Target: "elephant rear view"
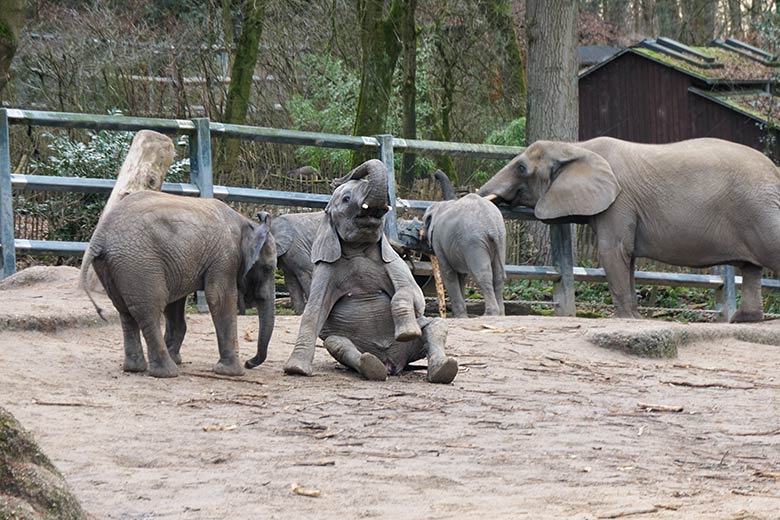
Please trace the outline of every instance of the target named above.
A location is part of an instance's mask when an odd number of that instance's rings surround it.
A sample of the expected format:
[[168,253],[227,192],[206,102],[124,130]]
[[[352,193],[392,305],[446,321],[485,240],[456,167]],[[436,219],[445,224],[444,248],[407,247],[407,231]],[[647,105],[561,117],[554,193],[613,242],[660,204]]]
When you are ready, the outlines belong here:
[[[464,290],[467,275],[471,275],[484,296],[485,306],[485,315],[504,315],[503,291],[505,280],[506,229],[500,210],[492,203],[475,194],[469,194],[459,199],[435,202],[426,211],[423,218],[423,229],[421,233],[426,239],[438,259],[444,284],[451,301],[452,311],[456,318],[467,318]],[[441,183],[444,196],[454,196],[454,192],[444,172],[436,171],[436,177]]]
[[[100,220],[91,240],[81,268],[82,287],[89,293],[85,282],[88,269],[91,264],[120,315],[124,338],[124,370],[134,372],[149,370],[153,377],[176,377],[181,362],[180,349],[186,331],[185,308],[187,295],[203,288],[216,330],[220,357],[213,371],[226,375],[241,375],[244,371],[238,359],[238,343],[236,325],[237,306],[239,294],[247,305],[256,305],[260,322],[257,355],[246,363],[251,367],[264,362],[274,323],[274,272],[276,264],[275,243],[269,232],[271,218],[264,211],[258,214],[260,222],[252,222],[218,200],[186,198],[148,191],[131,193],[116,204],[113,211]],[[142,331],[146,341],[149,363],[144,357],[140,336]],[[161,332],[162,315],[166,318],[165,336]]]
[[692,267],[706,267],[730,263],[741,268],[743,277],[741,306],[731,321],[758,321],[763,315],[760,280],[763,266],[780,273],[780,175],[771,160],[752,148],[719,139],[706,138],[656,145],[633,143],[605,137],[578,143],[537,141],[503,168],[479,190],[479,194],[508,205],[533,207],[537,219],[548,221],[564,218],[588,222],[597,234],[600,265],[604,267],[617,317],[640,318],[636,300],[634,274],[636,257],[645,257],[669,264]]
[[284,274],[285,282],[288,288],[292,304],[297,315],[303,313],[310,289],[314,264],[311,260],[311,249],[324,213],[322,210],[317,212],[286,214],[275,217],[271,225],[271,231],[277,247],[277,262]]

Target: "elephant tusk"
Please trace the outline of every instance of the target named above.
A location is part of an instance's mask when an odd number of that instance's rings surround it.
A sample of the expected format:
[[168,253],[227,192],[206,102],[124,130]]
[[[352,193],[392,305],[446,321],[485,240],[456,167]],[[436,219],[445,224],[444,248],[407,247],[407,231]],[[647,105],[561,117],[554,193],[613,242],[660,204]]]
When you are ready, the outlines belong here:
[[490,194],[483,197],[483,198],[488,201],[492,201],[498,198],[498,195],[494,194]]
[[389,205],[386,206],[387,211],[392,211],[393,209],[393,207]]
[[369,208],[368,204],[364,203],[363,203],[361,207],[364,209],[368,209]]

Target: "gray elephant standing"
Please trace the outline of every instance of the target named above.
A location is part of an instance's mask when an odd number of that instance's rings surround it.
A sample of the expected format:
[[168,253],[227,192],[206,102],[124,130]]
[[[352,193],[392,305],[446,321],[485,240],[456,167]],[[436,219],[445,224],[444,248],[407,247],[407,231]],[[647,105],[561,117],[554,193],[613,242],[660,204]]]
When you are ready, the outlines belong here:
[[310,294],[294,349],[285,365],[285,373],[311,376],[316,338],[323,338],[325,347],[335,359],[370,380],[385,380],[388,374],[399,374],[410,362],[424,358],[428,360],[427,380],[437,383],[450,383],[458,371],[457,362],[444,354],[447,331],[445,320],[423,318],[424,298],[408,267],[392,248],[383,233],[384,217],[388,209],[387,173],[383,164],[376,159],[364,163],[344,177],[334,182],[337,186],[327,207],[312,250],[312,259],[315,263]]
[[589,223],[597,234],[600,263],[605,270],[617,317],[641,318],[637,306],[634,275],[636,257],[646,257],[669,264],[693,267],[706,267],[730,263],[741,268],[743,277],[741,306],[730,321],[740,322],[761,320],[763,316],[760,280],[763,267],[780,272],[780,176],[774,164],[760,152],[745,146],[717,139],[706,138],[661,145],[640,144],[602,137],[579,143],[537,141],[503,168],[479,190],[479,194],[510,205],[533,207],[537,218],[548,222],[564,218]]
[[427,240],[438,260],[445,287],[450,299],[453,313],[456,318],[467,318],[464,292],[466,277],[471,275],[484,296],[485,315],[504,315],[503,291],[505,280],[506,229],[500,210],[492,203],[475,194],[470,194],[455,200],[455,192],[445,174],[437,169],[435,175],[441,184],[443,196],[448,200],[433,203],[426,211],[423,217],[423,228],[421,233]]
[[297,314],[303,314],[309,292],[314,265],[311,260],[311,249],[324,212],[319,212],[286,214],[275,217],[271,225],[271,232],[276,242],[278,266],[282,269],[293,307]]
[[[242,375],[243,369],[238,358],[236,315],[239,293],[247,305],[256,304],[260,322],[257,355],[246,364],[252,367],[264,362],[274,323],[274,273],[276,262],[275,243],[269,232],[270,218],[266,212],[258,213],[259,223],[247,219],[222,202],[211,199],[193,199],[148,191],[131,193],[116,204],[113,210],[101,219],[94,233],[81,267],[82,287],[86,289],[86,278],[89,266],[93,266],[107,293],[120,315],[124,338],[124,370],[132,372],[148,371],[153,377],[176,377],[181,362],[180,349],[186,331],[185,312],[186,296],[203,288],[216,330],[220,357],[213,371],[226,375]],[[139,330],[143,332],[147,346],[149,362],[144,357]],[[161,332],[161,317],[166,317],[165,337]]]

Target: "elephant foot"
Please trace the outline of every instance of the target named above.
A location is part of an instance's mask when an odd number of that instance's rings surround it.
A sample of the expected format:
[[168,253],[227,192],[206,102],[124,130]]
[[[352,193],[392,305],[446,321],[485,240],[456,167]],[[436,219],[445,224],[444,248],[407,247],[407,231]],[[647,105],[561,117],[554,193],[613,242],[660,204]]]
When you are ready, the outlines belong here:
[[168,356],[163,362],[151,362],[149,366],[149,375],[158,378],[168,378],[177,377],[179,374],[179,370],[176,364]]
[[176,365],[181,365],[182,361],[181,353],[177,352],[173,352],[169,351],[169,355]]
[[375,381],[384,381],[387,379],[388,371],[384,364],[375,356],[369,353],[364,353],[360,355],[359,368],[359,372],[365,379]]
[[405,319],[396,323],[395,332],[395,340],[401,342],[411,341],[412,340],[418,338],[422,335],[422,331],[416,319]]
[[295,375],[312,376],[312,365],[310,360],[304,358],[304,354],[294,351],[285,364],[284,368],[284,372],[289,375]]
[[142,355],[140,358],[127,357],[127,355],[124,360],[123,371],[128,372],[145,372],[148,367],[146,360]]
[[739,323],[758,322],[763,320],[763,311],[747,311],[740,309],[730,318],[730,323]]
[[244,364],[245,369],[253,369],[262,364],[265,360],[267,356],[262,356],[258,354],[248,360]]
[[237,359],[233,359],[232,361],[226,362],[224,360],[220,360],[214,367],[213,371],[217,374],[229,376],[241,376],[245,374],[245,371],[243,367]]
[[446,357],[442,362],[431,365],[428,366],[427,377],[428,381],[432,383],[444,384],[448,384],[452,382],[457,374],[458,370],[458,363],[454,358]]

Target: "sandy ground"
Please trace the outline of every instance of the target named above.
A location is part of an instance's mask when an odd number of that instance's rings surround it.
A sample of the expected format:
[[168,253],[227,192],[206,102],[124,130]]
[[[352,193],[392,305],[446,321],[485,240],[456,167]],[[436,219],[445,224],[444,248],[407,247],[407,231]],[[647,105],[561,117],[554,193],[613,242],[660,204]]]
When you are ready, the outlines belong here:
[[[314,377],[286,377],[281,370],[298,330],[299,317],[279,316],[267,363],[236,380],[215,379],[210,370],[218,355],[210,317],[190,314],[182,377],[166,381],[122,372],[121,329],[115,320],[103,326],[84,326],[94,318],[90,303],[76,289],[30,286],[0,291],[0,405],[10,410],[33,434],[66,477],[85,508],[97,518],[145,519],[300,518],[615,518],[628,513],[634,518],[780,519],[780,347],[722,339],[683,346],[676,360],[643,359],[593,346],[586,338],[594,332],[676,327],[708,327],[647,321],[595,320],[534,317],[450,319],[449,352],[458,358],[462,369],[452,385],[426,384],[423,371],[410,372],[382,383],[366,382],[338,366],[323,349],[317,349]],[[254,317],[238,318],[243,358],[252,354],[258,325]],[[320,492],[316,499],[293,493],[294,486]],[[780,322],[767,322],[759,326],[780,333]],[[648,405],[661,405],[682,411],[648,411]],[[49,327],[22,326],[48,318]]]

